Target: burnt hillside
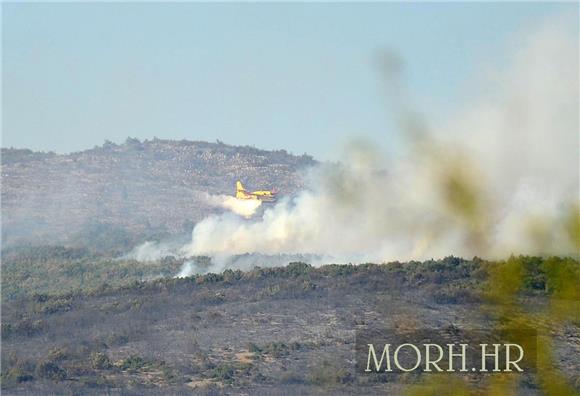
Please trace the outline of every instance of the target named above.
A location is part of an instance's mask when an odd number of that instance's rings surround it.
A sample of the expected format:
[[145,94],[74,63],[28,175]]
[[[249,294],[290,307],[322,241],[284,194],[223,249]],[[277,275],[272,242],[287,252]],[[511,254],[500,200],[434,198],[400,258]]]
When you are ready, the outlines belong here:
[[129,138],[124,144],[119,145],[109,142],[89,150],[67,154],[42,153],[24,149],[2,149],[2,221],[4,245],[27,242],[82,244],[83,240],[94,241],[107,237],[113,242],[129,244],[142,237],[190,232],[192,225],[214,210],[203,199],[202,194],[232,194],[236,178],[243,180],[249,187],[264,188],[277,187],[282,194],[293,194],[302,187],[301,171],[316,162],[309,155],[295,156],[283,150],[273,151],[215,143],[153,139],[144,141]]
[[[355,333],[367,329],[388,329],[401,334],[417,329],[432,329],[460,340],[468,329],[491,329],[498,325],[503,303],[485,298],[489,272],[519,260],[525,267],[518,303],[530,326],[552,336],[554,364],[572,387],[578,388],[578,325],[572,322],[546,319],[545,310],[558,287],[547,293],[548,274],[555,269],[577,275],[578,263],[572,259],[522,257],[504,262],[490,262],[449,257],[438,261],[351,265],[328,265],[317,268],[298,262],[276,268],[259,268],[246,272],[228,270],[220,274],[209,274],[180,279],[163,278],[148,282],[137,282],[118,288],[104,284],[96,289],[57,294],[38,294],[2,303],[2,395],[84,394],[107,395],[220,395],[305,395],[405,394],[411,386],[423,384],[428,374],[369,376],[355,372]],[[539,395],[538,379],[532,372],[517,376],[513,395]],[[484,375],[434,376],[468,386],[478,395],[491,378]],[[432,391],[424,394],[450,394],[450,392]]]

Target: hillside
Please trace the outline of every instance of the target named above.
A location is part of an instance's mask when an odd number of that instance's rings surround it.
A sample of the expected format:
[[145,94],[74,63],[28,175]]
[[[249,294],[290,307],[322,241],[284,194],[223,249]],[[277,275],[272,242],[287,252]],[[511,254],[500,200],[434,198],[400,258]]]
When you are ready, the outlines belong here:
[[[395,375],[363,375],[355,369],[356,336],[367,329],[389,329],[396,334],[404,334],[415,329],[432,329],[447,338],[465,340],[465,329],[490,329],[501,324],[502,304],[489,300],[485,295],[489,270],[510,264],[449,257],[439,261],[382,264],[330,265],[314,268],[299,262],[276,268],[259,268],[246,272],[228,270],[220,274],[209,274],[180,279],[165,278],[118,287],[103,285],[95,289],[55,295],[37,294],[14,301],[4,301],[2,308],[2,394],[121,394],[125,395],[238,394],[274,395],[299,394],[400,394],[429,376],[418,372]],[[548,319],[545,313],[551,299],[564,285],[549,285],[547,274],[555,268],[567,269],[572,276],[579,264],[571,259],[521,258],[526,270],[517,304],[529,325],[553,338],[553,362],[572,386],[578,389],[578,323]],[[487,386],[490,376],[470,374],[433,377],[444,379],[447,387],[413,394],[448,394],[459,385],[481,390]],[[514,395],[540,395],[538,378],[532,371],[518,376]]]
[[294,156],[283,150],[273,151],[215,143],[153,139],[144,141],[128,138],[125,143],[119,145],[109,142],[89,150],[67,154],[43,153],[20,149],[2,149],[2,217],[3,245],[27,243],[60,243],[72,246],[83,246],[88,242],[99,249],[122,244],[130,245],[146,237],[190,233],[193,224],[216,209],[203,200],[203,194],[232,194],[236,179],[242,179],[249,187],[264,188],[276,187],[283,194],[293,194],[302,187],[301,171],[315,163],[311,156]]

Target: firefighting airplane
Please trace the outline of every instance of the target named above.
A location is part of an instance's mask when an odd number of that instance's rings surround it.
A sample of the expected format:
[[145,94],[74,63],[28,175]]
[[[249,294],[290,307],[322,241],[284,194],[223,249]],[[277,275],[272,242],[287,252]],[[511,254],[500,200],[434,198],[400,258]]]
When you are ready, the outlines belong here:
[[239,179],[236,183],[236,198],[242,200],[259,200],[263,202],[272,202],[276,201],[276,196],[277,192],[274,190],[262,190],[250,192],[246,191]]

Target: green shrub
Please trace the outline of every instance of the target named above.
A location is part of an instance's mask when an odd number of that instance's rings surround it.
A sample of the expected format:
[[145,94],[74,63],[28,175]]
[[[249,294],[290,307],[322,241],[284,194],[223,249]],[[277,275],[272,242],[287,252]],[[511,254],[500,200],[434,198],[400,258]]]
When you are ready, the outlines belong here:
[[7,323],[3,323],[0,325],[1,331],[1,337],[3,340],[9,338],[12,333],[13,329],[11,324]]
[[144,359],[139,356],[135,355],[131,355],[125,359],[120,362],[119,367],[123,370],[138,370],[144,368],[146,365],[146,361],[145,363]]
[[197,284],[214,283],[220,282],[224,280],[224,276],[222,274],[208,273],[197,278],[196,281]]
[[339,264],[329,264],[320,268],[318,271],[323,274],[328,275],[332,277],[341,276],[345,276],[350,275],[354,273],[358,270],[357,266],[350,264],[343,265]]
[[45,330],[47,326],[46,322],[42,320],[33,320],[28,318],[20,321],[16,325],[14,330],[14,334],[18,335],[31,337],[39,334]]
[[162,376],[163,380],[168,383],[174,383],[179,382],[180,378],[179,374],[175,370],[170,367],[165,366],[161,368]]
[[35,310],[37,312],[49,315],[58,312],[64,312],[68,311],[72,308],[72,304],[70,299],[62,298],[58,298],[56,299],[52,299],[38,305]]
[[284,356],[288,354],[290,349],[287,344],[286,344],[282,342],[272,342],[268,344],[263,348],[264,352],[276,358]]
[[12,367],[2,374],[1,379],[2,377],[2,387],[8,387],[23,382],[30,381],[34,379],[30,372],[20,367]]
[[65,370],[52,361],[44,361],[39,364],[36,369],[36,375],[41,378],[50,379],[56,381],[61,381],[67,378],[67,374]]
[[271,342],[262,346],[261,347],[254,343],[250,342],[248,345],[248,351],[257,354],[267,354],[271,356],[276,358],[288,355],[290,351],[299,349],[302,347],[300,343],[296,342],[293,342],[289,345],[283,342]]
[[334,367],[328,362],[324,361],[323,363],[312,370],[308,378],[309,382],[315,385],[322,386],[330,386],[340,384],[345,384],[349,383],[353,381],[353,377],[351,373],[346,370],[342,368],[338,369]]
[[305,291],[311,291],[316,289],[317,287],[317,285],[309,280],[310,279],[307,279],[302,282],[302,290]]
[[252,342],[251,341],[248,345],[248,351],[252,353],[260,354],[262,351],[258,345]]
[[213,369],[211,373],[211,377],[220,380],[220,381],[229,383],[233,382],[235,373],[235,368],[233,365],[226,363],[222,363],[217,366]]
[[64,348],[58,348],[56,347],[51,349],[48,353],[47,358],[50,361],[60,361],[64,360],[68,357],[68,353],[66,349]]
[[289,276],[293,277],[297,277],[303,275],[307,275],[310,271],[312,268],[309,264],[302,262],[292,262],[288,264],[286,268],[286,272]]
[[109,358],[105,353],[97,352],[93,352],[90,357],[90,359],[91,365],[93,369],[108,369],[112,367],[112,364]]
[[241,279],[243,274],[241,270],[235,270],[227,269],[222,273],[224,281],[228,283],[232,283],[236,281]]

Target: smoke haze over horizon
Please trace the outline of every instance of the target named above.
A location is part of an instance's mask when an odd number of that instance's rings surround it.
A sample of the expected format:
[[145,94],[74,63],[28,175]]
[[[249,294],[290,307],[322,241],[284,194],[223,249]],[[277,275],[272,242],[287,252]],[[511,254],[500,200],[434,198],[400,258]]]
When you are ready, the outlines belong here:
[[493,258],[511,254],[577,254],[579,246],[577,237],[579,180],[578,175],[578,74],[577,41],[565,20],[554,20],[529,33],[513,54],[511,67],[496,74],[488,89],[489,94],[479,97],[442,125],[432,125],[417,116],[406,104],[398,106],[401,132],[408,141],[406,156],[392,160],[376,149],[374,143],[358,139],[346,148],[340,164],[324,164],[312,170],[308,178],[308,188],[294,197],[284,199],[258,217],[246,222],[229,213],[209,217],[196,225],[192,233],[192,241],[180,250],[187,255],[292,254],[311,253],[333,258],[337,261],[383,261],[437,258],[450,255]]

